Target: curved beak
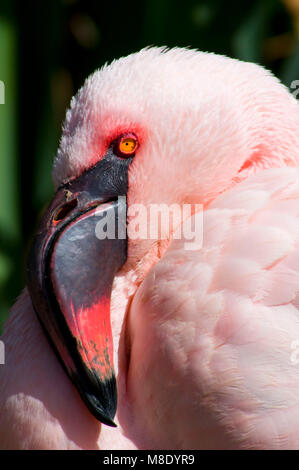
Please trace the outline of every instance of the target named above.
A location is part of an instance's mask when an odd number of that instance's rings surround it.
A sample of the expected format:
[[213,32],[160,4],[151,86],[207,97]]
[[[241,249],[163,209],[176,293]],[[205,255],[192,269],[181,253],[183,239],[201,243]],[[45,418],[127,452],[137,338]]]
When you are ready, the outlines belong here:
[[128,168],[132,159],[120,159],[109,152],[100,162],[77,178],[59,188],[44,215],[39,227],[30,252],[27,268],[27,283],[35,311],[51,343],[64,367],[91,413],[100,421],[111,426],[115,426],[113,421],[116,411],[117,400],[116,383],[113,367],[113,348],[110,318],[110,300],[112,284],[115,274],[126,261],[127,253],[126,226],[126,197],[128,186]]

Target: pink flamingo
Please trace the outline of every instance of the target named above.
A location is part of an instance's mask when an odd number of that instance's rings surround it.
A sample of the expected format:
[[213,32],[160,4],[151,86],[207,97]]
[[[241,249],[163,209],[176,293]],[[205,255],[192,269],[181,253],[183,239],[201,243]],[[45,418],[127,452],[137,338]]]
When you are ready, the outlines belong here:
[[[53,173],[57,193],[44,218],[30,258],[28,281],[31,299],[27,287],[13,308],[2,338],[5,344],[6,363],[0,366],[0,446],[6,449],[117,449],[299,448],[299,367],[296,348],[299,332],[299,109],[295,99],[281,83],[262,67],[216,55],[189,50],[149,48],[116,61],[93,74],[72,101],[67,115]],[[86,229],[94,224],[94,211],[119,207],[115,196],[126,193],[129,209],[135,204],[203,204],[203,243],[200,249],[186,250],[186,236],[134,239],[128,228],[128,253],[123,240],[104,242],[86,234]],[[33,305],[64,366],[77,388],[72,384],[49,344],[34,311]],[[111,336],[113,344],[118,394],[118,410],[115,418],[115,395]],[[109,315],[109,292],[112,281],[111,310]],[[134,218],[128,211],[128,227]]]

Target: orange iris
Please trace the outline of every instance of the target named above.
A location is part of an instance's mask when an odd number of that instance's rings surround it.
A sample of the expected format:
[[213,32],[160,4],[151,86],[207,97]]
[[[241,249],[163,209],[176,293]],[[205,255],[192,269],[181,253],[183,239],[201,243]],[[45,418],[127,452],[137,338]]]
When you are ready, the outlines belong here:
[[135,136],[130,135],[130,136],[123,136],[119,142],[118,149],[120,153],[128,156],[134,154],[137,148],[138,144],[137,138]]

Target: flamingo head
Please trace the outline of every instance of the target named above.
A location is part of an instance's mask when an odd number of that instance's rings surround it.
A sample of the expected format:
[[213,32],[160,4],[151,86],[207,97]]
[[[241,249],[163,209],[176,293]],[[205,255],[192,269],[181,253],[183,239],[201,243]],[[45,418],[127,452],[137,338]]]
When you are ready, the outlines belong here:
[[[110,310],[111,291],[118,276],[130,277],[133,293],[150,268],[164,253],[172,232],[163,223],[158,236],[133,237],[128,229],[134,218],[129,209],[139,203],[146,208],[154,204],[201,204],[205,207],[218,195],[254,172],[270,167],[296,164],[297,132],[299,120],[296,102],[279,81],[261,67],[220,56],[184,49],[149,48],[116,61],[91,75],[72,102],[66,118],[53,172],[56,193],[43,218],[32,247],[28,265],[28,285],[35,310],[58,356],[89,409],[100,421],[112,426],[116,408],[116,384],[113,368],[113,355]],[[105,236],[110,221],[115,236]],[[144,219],[140,223],[144,228],[152,223]]]

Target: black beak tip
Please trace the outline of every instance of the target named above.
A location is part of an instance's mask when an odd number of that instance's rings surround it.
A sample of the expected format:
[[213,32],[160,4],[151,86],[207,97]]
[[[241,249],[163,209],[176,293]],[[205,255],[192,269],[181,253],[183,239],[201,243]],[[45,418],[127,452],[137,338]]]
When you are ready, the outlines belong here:
[[81,396],[87,407],[93,416],[102,423],[112,427],[117,427],[113,420],[115,416],[117,407],[117,394],[116,379],[114,373],[112,373],[111,377],[103,381],[95,374],[88,373],[89,380],[84,380],[84,374],[79,375],[74,373],[72,376],[72,380],[76,386]]
[[108,402],[107,400],[103,401],[93,394],[86,393],[85,397],[85,401],[89,409],[94,416],[102,423],[111,427],[117,427],[113,420],[115,416],[116,410],[116,400],[113,399],[113,397],[109,397]]

